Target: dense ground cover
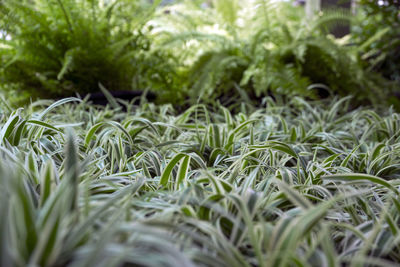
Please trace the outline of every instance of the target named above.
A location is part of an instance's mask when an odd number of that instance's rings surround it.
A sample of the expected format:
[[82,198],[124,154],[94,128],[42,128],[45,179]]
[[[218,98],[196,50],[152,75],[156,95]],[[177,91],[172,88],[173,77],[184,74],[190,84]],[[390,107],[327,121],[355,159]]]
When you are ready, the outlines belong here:
[[127,112],[120,111],[123,104],[112,99],[110,106],[99,108],[75,98],[67,98],[55,103],[44,101],[35,102],[25,109],[14,110],[3,103],[1,112],[0,153],[0,182],[2,190],[0,204],[1,266],[296,266],[388,266],[399,261],[399,240],[400,201],[399,197],[400,117],[389,109],[383,116],[364,108],[352,110],[348,108],[351,98],[321,102],[307,102],[300,98],[294,98],[285,105],[267,99],[263,108],[241,105],[240,112],[233,114],[224,107],[210,111],[204,105],[196,105],[181,113],[175,112],[171,105],[158,106],[145,102],[138,106],[126,105]]

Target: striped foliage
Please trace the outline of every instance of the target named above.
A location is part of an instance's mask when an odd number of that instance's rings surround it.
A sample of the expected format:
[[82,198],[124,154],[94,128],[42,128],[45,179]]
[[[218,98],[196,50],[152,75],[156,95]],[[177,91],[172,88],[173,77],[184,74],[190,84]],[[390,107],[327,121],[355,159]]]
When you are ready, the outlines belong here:
[[[307,102],[300,98],[294,98],[285,106],[267,99],[265,108],[253,109],[243,106],[241,112],[234,114],[224,107],[212,111],[201,105],[194,106],[179,114],[169,105],[159,106],[143,102],[139,108],[117,100],[114,107],[97,108],[77,98],[67,98],[54,103],[37,102],[23,110],[2,108],[0,138],[0,182],[2,190],[0,205],[0,266],[349,266],[388,266],[399,261],[400,186],[400,116],[390,110],[381,115],[369,109],[347,110],[351,98],[337,99],[331,103]],[[118,106],[126,105],[127,112],[122,112]]]

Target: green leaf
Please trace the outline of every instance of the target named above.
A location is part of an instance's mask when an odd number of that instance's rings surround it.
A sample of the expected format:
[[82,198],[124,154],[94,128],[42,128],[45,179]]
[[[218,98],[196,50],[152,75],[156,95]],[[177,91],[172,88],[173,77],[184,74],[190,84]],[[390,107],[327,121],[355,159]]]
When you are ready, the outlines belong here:
[[30,119],[31,120],[26,121],[26,123],[35,125],[39,126],[52,130],[56,132],[62,133],[62,131],[51,125],[42,121]]
[[365,174],[353,173],[343,173],[339,174],[330,175],[322,176],[321,179],[324,180],[332,181],[353,182],[367,182],[375,184],[381,185],[394,192],[395,194],[400,196],[400,195],[397,189],[392,185],[390,183],[379,177]]
[[170,176],[174,167],[176,166],[179,161],[187,155],[182,153],[179,153],[173,157],[164,169],[160,178],[160,185],[165,186],[166,186],[169,181]]
[[16,114],[16,115],[11,116],[3,126],[1,129],[0,134],[0,144],[2,144],[6,138],[7,140],[9,136],[14,129],[14,127],[18,122],[20,118],[19,119],[19,115]]
[[55,102],[49,106],[49,107],[44,110],[37,116],[35,121],[43,120],[44,116],[46,116],[50,111],[59,106],[70,102],[82,102],[82,100],[78,98],[74,97],[70,97],[68,98],[64,98]]
[[183,158],[183,159],[179,167],[177,175],[176,188],[176,190],[178,190],[182,182],[187,179],[187,175],[189,170],[190,161],[191,157],[187,155]]
[[47,200],[50,196],[52,191],[52,185],[55,180],[55,171],[54,166],[52,161],[48,161],[45,165],[44,170],[40,177],[41,178],[40,187],[41,185],[40,205],[43,207]]
[[108,90],[100,83],[98,84],[101,91],[104,95],[108,101],[111,107],[115,109],[117,109],[121,108],[121,107],[116,100]]

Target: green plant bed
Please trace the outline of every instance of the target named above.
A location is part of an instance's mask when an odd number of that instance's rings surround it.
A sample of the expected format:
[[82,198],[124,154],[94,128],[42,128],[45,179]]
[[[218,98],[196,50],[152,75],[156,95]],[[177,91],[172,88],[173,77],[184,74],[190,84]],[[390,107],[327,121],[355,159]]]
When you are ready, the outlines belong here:
[[[266,98],[267,108],[257,108],[243,105],[236,115],[221,107],[211,112],[201,103],[179,113],[169,105],[159,106],[143,101],[139,107],[116,101],[109,95],[111,103],[105,107],[96,107],[76,98],[67,98],[56,102],[40,100],[23,109],[14,110],[5,102],[0,105],[0,186],[2,190],[0,196],[0,257],[2,266],[292,266],[323,266],[326,262],[331,266],[361,265],[390,266],[399,263],[400,177],[400,115],[388,109],[383,114],[363,107],[348,112],[351,98],[336,99],[323,102],[308,102],[301,98],[293,98],[285,106]],[[126,112],[120,111],[125,104]]]

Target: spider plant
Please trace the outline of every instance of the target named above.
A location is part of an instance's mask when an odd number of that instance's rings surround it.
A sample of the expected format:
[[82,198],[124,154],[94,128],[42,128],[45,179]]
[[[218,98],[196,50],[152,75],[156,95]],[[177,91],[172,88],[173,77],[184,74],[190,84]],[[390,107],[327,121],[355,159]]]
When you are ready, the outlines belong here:
[[[0,261],[3,266],[291,266],[389,266],[399,262],[399,182],[400,132],[399,115],[391,110],[382,113],[363,108],[349,110],[352,98],[310,102],[294,96],[285,106],[265,98],[266,107],[254,108],[243,106],[239,113],[233,114],[225,107],[210,111],[205,105],[195,105],[183,112],[178,112],[170,105],[157,106],[144,100],[139,107],[114,98],[112,107],[97,107],[77,98],[68,98],[55,102],[40,100],[23,109],[15,110],[2,104],[0,139],[0,182],[2,190],[0,205]],[[125,104],[127,112],[120,111]]]

